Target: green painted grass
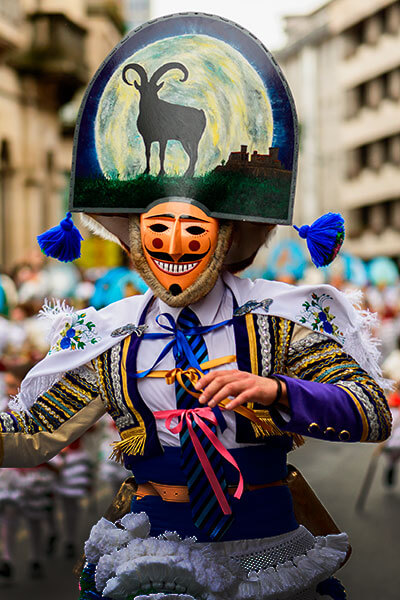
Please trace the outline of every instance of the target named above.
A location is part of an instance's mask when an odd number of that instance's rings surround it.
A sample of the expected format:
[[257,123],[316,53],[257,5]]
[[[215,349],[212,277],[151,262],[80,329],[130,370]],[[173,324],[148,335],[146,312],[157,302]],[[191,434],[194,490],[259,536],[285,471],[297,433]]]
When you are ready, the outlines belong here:
[[205,205],[211,212],[246,216],[250,215],[281,220],[288,219],[290,191],[290,179],[260,179],[240,173],[224,173],[212,172],[200,177],[156,176],[143,174],[131,180],[76,178],[75,183],[73,209],[113,209],[123,211],[130,208],[143,209],[156,200],[166,197],[177,196],[193,198]]

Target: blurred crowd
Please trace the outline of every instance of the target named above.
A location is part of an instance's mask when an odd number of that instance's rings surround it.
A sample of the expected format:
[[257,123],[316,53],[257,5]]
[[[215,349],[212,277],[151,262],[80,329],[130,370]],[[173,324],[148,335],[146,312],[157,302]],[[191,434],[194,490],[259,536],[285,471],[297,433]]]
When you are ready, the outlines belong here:
[[[83,517],[82,511],[95,502],[99,489],[107,488],[111,498],[127,474],[121,465],[109,459],[112,443],[119,438],[110,418],[106,416],[99,423],[48,463],[32,468],[0,469],[0,580],[12,581],[16,569],[15,548],[21,530],[29,540],[27,557],[29,574],[32,578],[44,577],[49,559],[56,554],[70,560],[77,556],[79,549],[79,525]],[[18,393],[19,386],[26,373],[48,352],[46,318],[37,318],[45,299],[61,299],[78,310],[92,304],[97,310],[126,296],[144,293],[148,287],[131,268],[127,257],[121,265],[111,268],[79,268],[73,264],[62,264],[46,260],[39,251],[17,265],[9,272],[0,272],[0,410],[7,410],[9,400]],[[383,257],[366,264],[358,258],[342,253],[330,267],[316,270],[310,263],[300,241],[277,241],[259,255],[255,263],[243,276],[281,280],[289,283],[314,285],[329,283],[353,296],[362,308],[378,314],[375,336],[381,340],[382,364],[386,376],[395,382],[389,397],[395,423],[394,434],[384,448],[387,458],[386,485],[394,485],[396,477],[396,464],[400,457],[400,280],[398,267],[391,259]],[[360,288],[363,292],[362,300],[356,296]]]
[[[16,553],[17,542],[21,533],[27,538],[28,575],[35,580],[46,575],[45,564],[54,556],[61,555],[67,560],[77,559],[80,549],[79,528],[85,518],[83,512],[93,508],[98,490],[105,488],[112,498],[127,474],[121,465],[109,459],[113,442],[119,437],[111,419],[106,415],[100,422],[49,462],[33,468],[0,469],[0,582],[12,583],[17,566]],[[8,273],[0,272],[0,410],[7,410],[9,400],[16,395],[24,376],[48,351],[46,318],[37,318],[44,303],[59,299],[78,310],[92,304],[98,309],[124,297],[144,292],[148,288],[137,274],[131,270],[127,257],[118,267],[81,269],[72,264],[59,264],[54,261],[45,262],[44,257],[39,251],[17,265]]]

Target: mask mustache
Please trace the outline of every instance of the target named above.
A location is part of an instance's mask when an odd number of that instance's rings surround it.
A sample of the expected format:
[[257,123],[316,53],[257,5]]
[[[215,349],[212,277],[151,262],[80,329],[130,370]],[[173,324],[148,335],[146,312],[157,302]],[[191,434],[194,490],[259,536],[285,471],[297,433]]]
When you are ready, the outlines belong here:
[[[177,262],[179,263],[194,262],[198,261],[205,257],[208,253],[210,249],[211,243],[209,248],[206,252],[198,254],[186,254],[182,255]],[[165,261],[174,263],[175,262],[172,256],[167,253],[151,251],[146,247],[146,251],[148,252],[151,257],[161,261]]]

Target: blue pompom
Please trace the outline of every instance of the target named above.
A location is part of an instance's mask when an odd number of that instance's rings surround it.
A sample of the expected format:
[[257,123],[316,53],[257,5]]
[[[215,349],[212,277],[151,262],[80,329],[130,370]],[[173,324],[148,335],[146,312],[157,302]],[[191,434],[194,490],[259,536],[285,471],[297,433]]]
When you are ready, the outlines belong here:
[[307,240],[307,244],[313,263],[318,267],[326,266],[332,262],[338,253],[343,243],[345,235],[344,218],[338,213],[332,213],[330,212],[317,219],[311,226],[305,225],[299,228],[296,226],[293,227],[299,232],[300,237]]
[[56,226],[37,236],[37,240],[41,249],[45,255],[59,260],[63,262],[69,262],[81,257],[81,242],[83,238],[78,229],[74,226],[71,213],[69,211],[63,220]]

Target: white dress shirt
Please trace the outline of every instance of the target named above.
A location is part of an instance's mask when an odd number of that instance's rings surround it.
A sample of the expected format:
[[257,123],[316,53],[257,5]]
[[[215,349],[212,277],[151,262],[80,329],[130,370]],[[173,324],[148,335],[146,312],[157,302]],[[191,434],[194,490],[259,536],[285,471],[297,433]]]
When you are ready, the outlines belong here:
[[[233,295],[220,277],[214,287],[208,295],[190,306],[198,318],[202,326],[215,324],[231,318],[233,311]],[[152,411],[176,409],[175,384],[167,385],[164,379],[152,378],[138,379],[138,390],[143,400]],[[207,333],[203,337],[208,349],[208,359],[211,360],[236,354],[233,326],[227,325]],[[140,345],[137,360],[137,371],[143,371],[151,367],[163,349],[171,338],[157,340],[151,339],[143,339]],[[176,321],[183,307],[174,308],[169,306],[159,299],[155,298],[147,313],[145,322],[149,327],[146,332],[165,332],[155,320],[157,316],[163,313],[169,313]],[[218,437],[227,449],[247,446],[250,444],[238,444],[235,440],[235,414],[229,410],[223,412],[227,425],[223,435],[218,427]],[[160,441],[163,446],[180,446],[179,434],[172,434],[165,426],[165,421],[156,419],[157,429]],[[170,370],[176,366],[172,348],[155,369],[160,370]],[[237,362],[232,362],[215,368],[215,370],[237,369]]]

